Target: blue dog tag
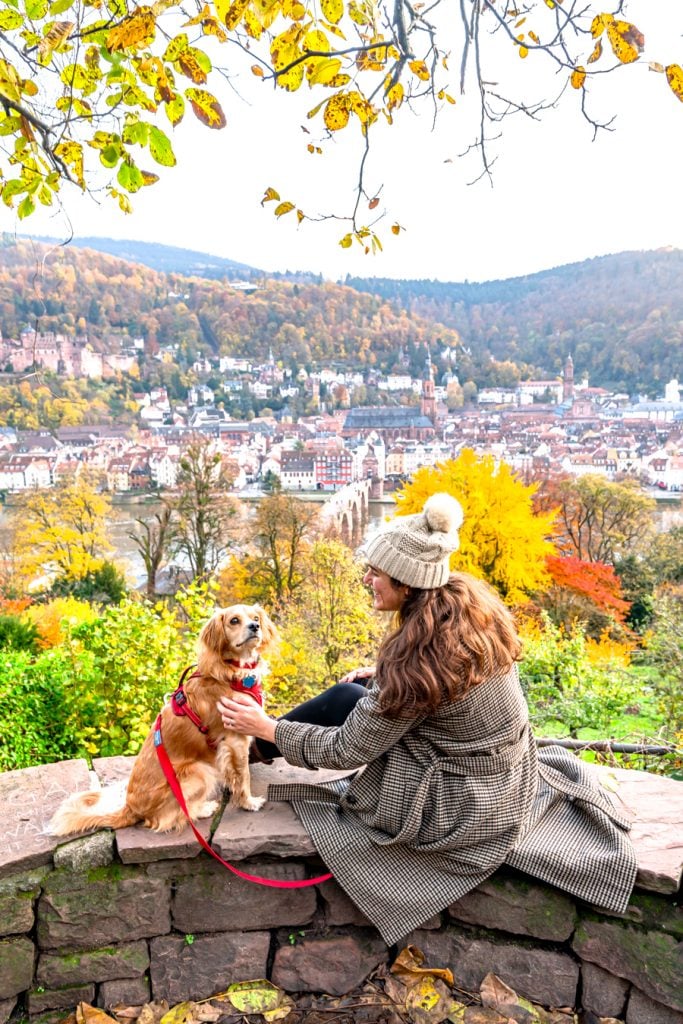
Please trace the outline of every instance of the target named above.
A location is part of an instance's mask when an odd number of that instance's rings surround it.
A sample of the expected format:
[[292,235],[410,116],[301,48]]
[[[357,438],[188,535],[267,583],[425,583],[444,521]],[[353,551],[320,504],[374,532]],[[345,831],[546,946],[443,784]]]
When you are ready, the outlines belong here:
[[250,675],[243,678],[242,682],[242,686],[246,689],[251,689],[256,685],[257,681],[257,677]]

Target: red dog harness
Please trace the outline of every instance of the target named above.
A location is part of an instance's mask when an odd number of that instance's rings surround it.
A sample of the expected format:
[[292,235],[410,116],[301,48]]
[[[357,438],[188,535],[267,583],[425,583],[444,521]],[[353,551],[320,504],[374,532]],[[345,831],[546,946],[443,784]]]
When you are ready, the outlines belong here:
[[[173,715],[181,717],[187,717],[206,738],[207,743],[212,749],[216,749],[216,742],[208,737],[208,730],[197,713],[190,707],[184,688],[186,678],[192,679],[200,676],[200,672],[194,671],[188,678],[188,673],[193,666],[190,666],[184,670],[177,688],[170,696],[169,701]],[[254,699],[259,705],[263,707],[263,693],[260,680],[260,674],[253,672],[258,668],[259,662],[257,658],[254,662],[242,664],[237,661],[230,660],[227,664],[247,670],[250,674],[244,677],[235,677],[230,680],[230,687],[233,691],[246,693]]]
[[[249,874],[242,871],[223,859],[209,844],[191,819],[181,787],[171,761],[163,744],[162,729],[162,717],[160,712],[154,725],[154,743],[159,763],[167,782],[199,843],[209,854],[233,874],[247,881],[269,887],[285,889],[301,888],[319,884],[332,878],[332,873],[327,873],[313,878],[298,880],[277,880]],[[191,666],[184,671],[177,688],[169,699],[174,715],[188,717],[205,736],[209,732],[197,714],[189,707],[183,685]],[[262,706],[263,699],[259,676],[247,676],[239,687],[230,682],[233,689],[248,693]],[[251,670],[257,667],[258,661],[241,667]],[[207,737],[207,744],[214,749],[216,744]],[[239,666],[240,662],[229,662]],[[199,674],[195,672],[190,678]]]

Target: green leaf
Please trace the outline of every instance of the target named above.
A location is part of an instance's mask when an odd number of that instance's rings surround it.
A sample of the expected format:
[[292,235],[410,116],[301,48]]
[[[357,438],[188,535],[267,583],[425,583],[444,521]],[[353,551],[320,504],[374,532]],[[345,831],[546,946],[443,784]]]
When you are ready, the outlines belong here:
[[48,11],[48,0],[26,0],[26,15],[30,20],[35,21],[40,20],[46,16]]
[[75,0],[54,0],[50,5],[50,16],[54,16],[60,14],[69,9],[73,6]]
[[17,212],[19,219],[22,220],[31,215],[35,210],[35,203],[32,196],[26,195],[19,205]]
[[136,193],[144,184],[142,173],[130,159],[122,161],[117,174],[117,181],[128,193]]
[[163,131],[154,125],[149,125],[149,146],[150,152],[154,160],[161,165],[171,167],[176,165],[176,159],[170,141]]
[[112,168],[118,163],[120,156],[120,145],[111,144],[102,149],[100,156],[100,160],[104,166]]

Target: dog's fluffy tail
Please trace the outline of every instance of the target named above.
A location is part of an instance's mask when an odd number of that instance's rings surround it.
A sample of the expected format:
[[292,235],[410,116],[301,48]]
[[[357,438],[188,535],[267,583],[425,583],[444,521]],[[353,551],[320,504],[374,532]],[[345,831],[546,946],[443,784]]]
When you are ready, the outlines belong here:
[[[121,793],[120,789],[113,787],[111,791],[106,790],[96,790],[73,795],[61,804],[48,825],[47,830],[51,835],[66,835],[95,828],[119,828],[131,826],[141,819],[133,812],[125,801],[125,793]],[[113,806],[112,796],[116,800],[119,806]]]

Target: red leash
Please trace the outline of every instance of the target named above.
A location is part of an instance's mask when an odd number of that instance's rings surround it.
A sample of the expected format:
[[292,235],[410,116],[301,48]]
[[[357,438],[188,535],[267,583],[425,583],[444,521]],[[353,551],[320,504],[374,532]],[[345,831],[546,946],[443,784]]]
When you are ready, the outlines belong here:
[[161,714],[159,714],[154,727],[154,742],[160,766],[167,781],[177,801],[188,821],[198,841],[206,851],[232,873],[246,881],[275,888],[286,889],[292,889],[308,887],[327,881],[334,876],[330,873],[304,880],[282,881],[249,874],[242,871],[223,859],[208,843],[196,827],[189,814],[183,794],[172,764],[163,743],[161,728]]

